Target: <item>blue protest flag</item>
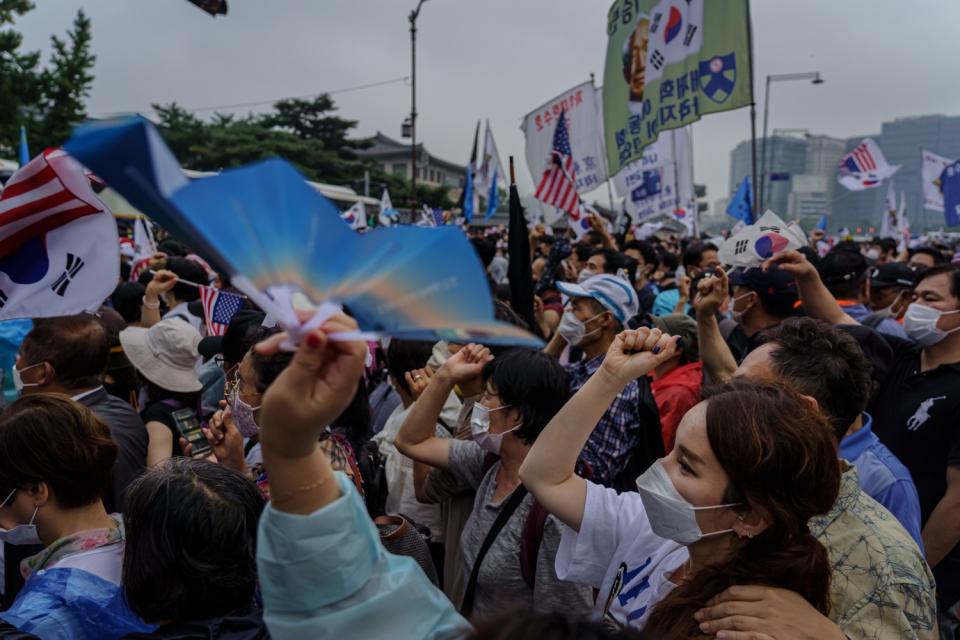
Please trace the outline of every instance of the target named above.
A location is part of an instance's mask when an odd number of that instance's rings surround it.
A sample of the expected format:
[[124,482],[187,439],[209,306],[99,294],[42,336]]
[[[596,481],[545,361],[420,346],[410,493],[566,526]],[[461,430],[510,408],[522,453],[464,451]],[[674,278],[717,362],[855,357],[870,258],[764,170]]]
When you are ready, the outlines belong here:
[[186,179],[152,124],[140,118],[79,128],[64,148],[138,208],[197,248],[210,259],[224,265],[234,284],[262,307],[292,305],[293,296],[301,292],[317,304],[332,303],[347,306],[362,330],[405,339],[474,342],[497,345],[542,346],[542,342],[527,332],[495,320],[485,273],[463,231],[453,226],[427,229],[408,226],[378,228],[361,236],[342,223],[338,208],[308,185],[304,177],[284,160],[272,159],[192,181]]
[[498,178],[498,169],[494,168],[492,176],[492,180],[487,198],[487,210],[484,219],[486,221],[490,219],[494,214],[499,205]]
[[20,167],[22,167],[29,163],[31,158],[28,147],[26,127],[20,126],[20,135],[18,157]]
[[736,193],[727,208],[726,213],[730,216],[741,221],[748,226],[754,223],[753,212],[754,193],[748,175],[741,183]]
[[944,202],[945,224],[949,227],[960,225],[960,159],[947,166],[940,175],[941,188],[943,192]]
[[821,217],[815,228],[823,231],[827,231],[828,217],[825,213]]

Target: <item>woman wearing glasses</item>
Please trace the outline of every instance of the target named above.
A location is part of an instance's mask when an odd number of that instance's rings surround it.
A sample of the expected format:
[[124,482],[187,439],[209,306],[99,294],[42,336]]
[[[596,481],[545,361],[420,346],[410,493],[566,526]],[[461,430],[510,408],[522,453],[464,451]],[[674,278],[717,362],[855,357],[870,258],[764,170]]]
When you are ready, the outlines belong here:
[[[394,443],[400,452],[418,462],[451,471],[463,488],[476,489],[474,507],[461,536],[462,563],[468,582],[460,611],[467,617],[494,614],[511,607],[540,611],[560,611],[571,616],[588,613],[592,600],[590,589],[558,580],[554,567],[561,534],[559,521],[535,505],[534,499],[519,482],[518,470],[536,438],[569,397],[569,382],[565,370],[553,359],[541,352],[515,348],[494,359],[486,347],[470,344],[448,359],[433,377],[411,410]],[[485,391],[474,406],[471,419],[472,441],[436,437],[435,422],[453,386],[482,375]]]
[[[292,353],[282,352],[268,356],[262,356],[249,349],[240,361],[225,372],[224,400],[221,404],[221,410],[214,413],[204,431],[218,461],[223,465],[247,474],[256,480],[265,498],[270,499],[268,476],[257,453],[256,444],[245,453],[245,443],[255,442],[259,432],[258,420],[262,398],[267,389],[292,360]],[[326,453],[333,468],[344,473],[352,479],[362,497],[363,485],[353,448],[347,438],[337,431],[328,429],[321,439],[321,447]],[[274,329],[263,329],[249,340],[249,344],[255,344],[278,331]],[[185,441],[180,440],[188,456],[191,451]]]

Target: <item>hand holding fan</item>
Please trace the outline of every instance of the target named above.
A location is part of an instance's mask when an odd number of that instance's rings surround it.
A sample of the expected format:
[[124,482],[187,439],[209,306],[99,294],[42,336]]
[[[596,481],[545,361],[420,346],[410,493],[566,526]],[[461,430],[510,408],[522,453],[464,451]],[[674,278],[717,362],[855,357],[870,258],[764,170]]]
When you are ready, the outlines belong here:
[[540,341],[525,331],[493,319],[493,306],[483,269],[464,233],[454,227],[420,228],[406,226],[378,229],[361,236],[348,228],[334,205],[308,185],[303,177],[283,160],[269,160],[191,182],[185,178],[172,155],[150,123],[139,118],[81,127],[66,145],[68,152],[94,171],[135,206],[227,268],[234,284],[276,317],[295,340],[304,330],[293,311],[292,297],[301,292],[329,316],[331,305],[346,305],[363,331],[403,338],[539,346]]

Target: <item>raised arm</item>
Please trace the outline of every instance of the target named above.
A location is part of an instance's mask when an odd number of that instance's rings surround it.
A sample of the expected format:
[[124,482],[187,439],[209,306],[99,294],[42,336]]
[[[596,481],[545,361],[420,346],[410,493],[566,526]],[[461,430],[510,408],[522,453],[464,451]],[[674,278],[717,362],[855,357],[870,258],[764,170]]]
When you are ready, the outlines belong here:
[[[329,341],[326,334],[358,330],[356,322],[344,314],[338,314],[304,339],[290,364],[269,388],[263,398],[260,419],[260,440],[265,466],[269,469],[273,509],[287,513],[309,515],[340,497],[341,493],[327,458],[320,448],[318,440],[322,432],[350,403],[363,372],[367,344],[357,341],[347,342]],[[276,352],[287,335],[278,334],[255,348],[265,356]]]
[[835,299],[823,283],[815,267],[808,261],[804,255],[796,251],[787,251],[775,255],[763,264],[763,268],[767,269],[774,265],[795,276],[800,300],[807,315],[834,325],[860,324],[844,312]]
[[609,349],[601,367],[556,415],[537,438],[520,469],[520,477],[523,484],[547,510],[573,529],[579,531],[582,520],[586,496],[586,481],[574,473],[578,456],[596,424],[613,401],[629,382],[644,375],[675,355],[678,339],[655,330],[643,329],[623,331],[618,335]]
[[693,305],[695,309],[698,328],[698,341],[700,356],[706,371],[712,381],[722,383],[732,378],[737,366],[736,361],[721,333],[716,316],[718,310],[728,296],[729,286],[728,276],[720,269],[716,269],[716,275],[705,277],[700,281]]
[[148,328],[161,321],[160,306],[160,297],[165,293],[169,291],[176,285],[177,277],[173,272],[162,270],[156,272],[150,283],[146,286],[146,290],[141,305],[141,318],[140,325],[143,327]]
[[426,388],[411,408],[393,443],[401,453],[417,462],[445,469],[449,466],[449,454],[452,439],[436,437],[436,425],[447,398],[456,384],[473,378],[479,375],[484,365],[493,358],[488,349],[471,343],[449,358],[432,377]]

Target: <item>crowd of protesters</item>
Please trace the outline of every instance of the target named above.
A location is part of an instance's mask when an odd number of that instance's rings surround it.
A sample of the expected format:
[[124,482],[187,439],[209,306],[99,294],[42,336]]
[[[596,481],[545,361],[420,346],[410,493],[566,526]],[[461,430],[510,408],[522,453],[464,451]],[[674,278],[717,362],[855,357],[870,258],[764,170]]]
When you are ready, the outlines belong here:
[[[208,335],[197,282],[232,291],[230,281],[189,249],[190,238],[166,239],[147,266],[123,258],[122,281],[97,314],[38,319],[18,344],[12,374],[16,395],[0,415],[0,536],[3,552],[1,638],[472,638],[476,639],[757,638],[960,638],[960,270],[950,246],[932,241],[902,251],[890,239],[832,240],[815,231],[806,247],[777,254],[760,266],[732,269],[721,262],[718,239],[612,234],[599,224],[578,240],[539,225],[529,231],[529,264],[514,270],[505,228],[465,228],[487,273],[496,317],[542,337],[544,349],[388,339],[372,342],[329,340],[328,335],[358,327],[344,312],[305,336],[294,353],[280,348],[287,336],[248,299],[222,335]],[[532,274],[533,314],[512,308],[511,274]]]

